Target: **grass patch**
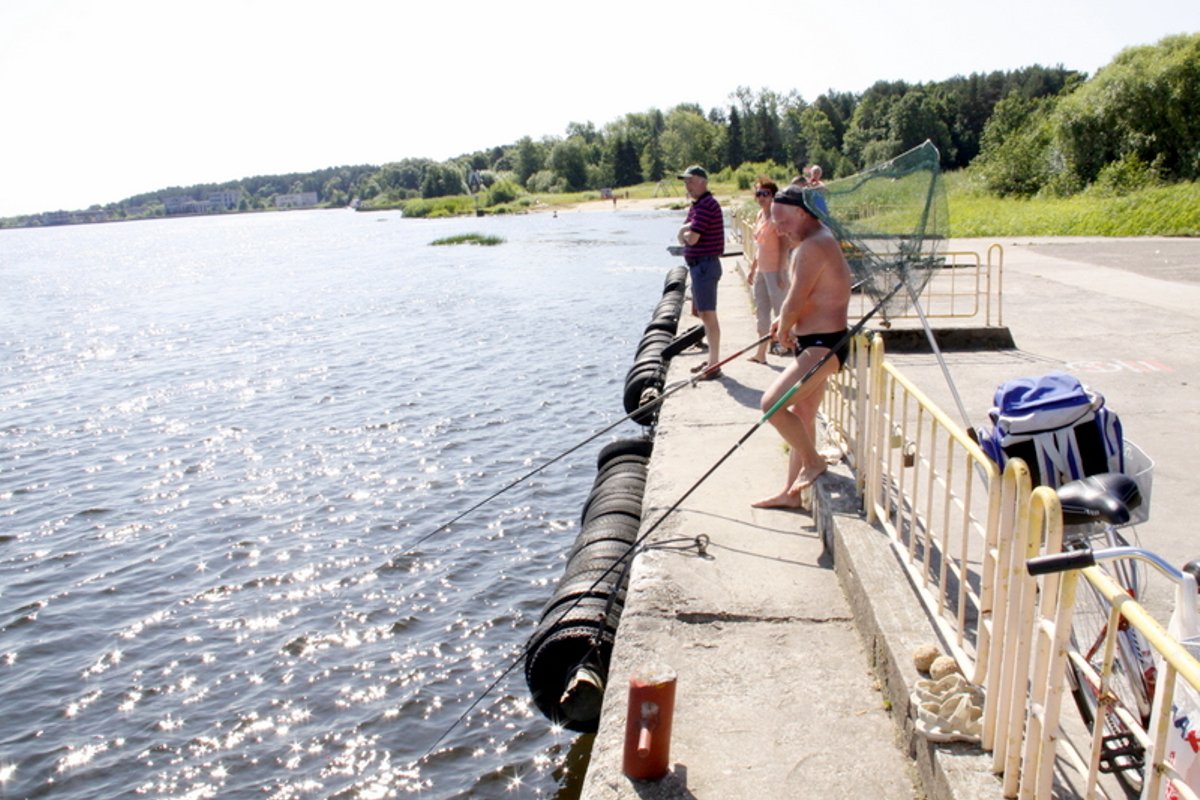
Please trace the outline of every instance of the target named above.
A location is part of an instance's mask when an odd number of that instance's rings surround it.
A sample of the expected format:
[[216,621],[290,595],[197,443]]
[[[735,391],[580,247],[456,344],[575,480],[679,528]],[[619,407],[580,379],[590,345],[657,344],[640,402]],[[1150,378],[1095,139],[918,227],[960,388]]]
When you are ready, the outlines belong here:
[[431,242],[431,246],[437,246],[467,244],[489,246],[499,245],[505,241],[502,237],[492,236],[487,236],[477,233],[469,233],[441,238]]
[[1065,198],[1002,198],[985,192],[967,170],[946,174],[950,219],[950,235],[957,238],[1034,236],[1200,236],[1200,183],[1188,182],[1146,188],[1118,195],[1107,192],[1090,190]]

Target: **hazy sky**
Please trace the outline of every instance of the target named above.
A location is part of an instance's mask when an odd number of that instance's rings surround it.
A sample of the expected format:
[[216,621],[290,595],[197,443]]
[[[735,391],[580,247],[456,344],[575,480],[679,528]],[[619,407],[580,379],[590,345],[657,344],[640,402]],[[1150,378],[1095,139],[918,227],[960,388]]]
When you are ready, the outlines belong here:
[[736,87],[798,92],[810,102],[827,89],[860,92],[879,79],[919,82],[1040,64],[1094,73],[1125,47],[1156,42],[1167,34],[1200,32],[1200,4],[1194,0],[1011,0],[1007,3],[768,0],[746,3],[609,0],[605,2],[433,0],[394,1],[222,0],[188,3],[165,0],[3,0],[0,9],[0,216],[101,204],[162,188],[351,164],[379,164],[407,157],[442,159],[531,136],[562,135],[570,121],[606,124],[630,112],[694,101],[706,109],[725,104]]

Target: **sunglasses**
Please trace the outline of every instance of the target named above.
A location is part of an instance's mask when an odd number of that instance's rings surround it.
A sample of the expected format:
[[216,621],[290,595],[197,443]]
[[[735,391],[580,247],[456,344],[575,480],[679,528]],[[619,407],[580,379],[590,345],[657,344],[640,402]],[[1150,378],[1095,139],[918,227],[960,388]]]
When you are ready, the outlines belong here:
[[755,192],[755,197],[770,197],[774,194],[765,190],[759,190]]

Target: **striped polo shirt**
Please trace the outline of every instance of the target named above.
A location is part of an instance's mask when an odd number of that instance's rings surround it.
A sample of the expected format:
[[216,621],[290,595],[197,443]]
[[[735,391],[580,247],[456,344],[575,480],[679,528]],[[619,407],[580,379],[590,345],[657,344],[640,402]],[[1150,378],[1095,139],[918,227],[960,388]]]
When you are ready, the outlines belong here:
[[690,208],[685,221],[692,231],[701,234],[695,245],[684,245],[684,257],[689,260],[702,257],[721,256],[725,250],[723,213],[719,204],[711,192],[706,192],[694,202]]

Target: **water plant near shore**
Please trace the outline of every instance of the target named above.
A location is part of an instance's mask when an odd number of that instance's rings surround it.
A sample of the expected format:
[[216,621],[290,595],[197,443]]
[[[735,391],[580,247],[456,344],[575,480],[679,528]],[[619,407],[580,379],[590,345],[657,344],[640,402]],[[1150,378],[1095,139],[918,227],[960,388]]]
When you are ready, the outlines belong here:
[[467,233],[441,238],[433,241],[430,245],[435,246],[465,244],[492,246],[500,244],[506,241],[501,237],[484,235],[477,233]]

